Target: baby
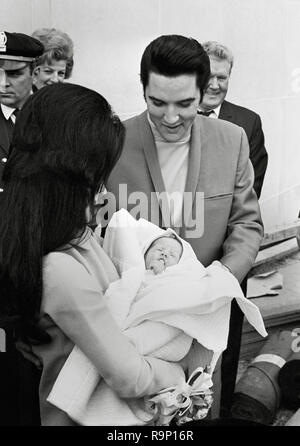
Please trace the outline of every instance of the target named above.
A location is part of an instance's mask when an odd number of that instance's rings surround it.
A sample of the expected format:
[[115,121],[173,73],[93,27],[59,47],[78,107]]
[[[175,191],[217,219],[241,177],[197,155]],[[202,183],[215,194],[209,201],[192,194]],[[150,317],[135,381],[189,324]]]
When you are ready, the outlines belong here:
[[168,236],[163,236],[156,239],[150,246],[146,252],[144,257],[145,259],[145,265],[147,270],[151,270],[155,274],[159,274],[163,272],[167,267],[172,266],[178,263],[182,255],[183,249],[181,242],[172,234]]

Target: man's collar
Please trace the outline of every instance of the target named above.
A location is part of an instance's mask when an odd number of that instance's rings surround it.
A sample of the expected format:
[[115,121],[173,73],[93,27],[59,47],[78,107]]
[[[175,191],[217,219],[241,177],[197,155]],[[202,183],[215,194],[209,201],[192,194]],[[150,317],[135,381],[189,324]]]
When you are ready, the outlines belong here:
[[219,116],[221,106],[221,103],[219,106],[214,109],[214,113],[215,113],[218,119]]
[[5,105],[1,103],[0,105],[1,107],[2,112],[6,120],[9,120],[10,119],[12,114],[13,114],[16,108],[12,108]]
[[[222,104],[219,105],[219,106],[214,109],[213,108],[213,113],[215,114],[217,118],[219,117],[220,109]],[[199,110],[203,111],[205,110],[202,110],[199,106]]]

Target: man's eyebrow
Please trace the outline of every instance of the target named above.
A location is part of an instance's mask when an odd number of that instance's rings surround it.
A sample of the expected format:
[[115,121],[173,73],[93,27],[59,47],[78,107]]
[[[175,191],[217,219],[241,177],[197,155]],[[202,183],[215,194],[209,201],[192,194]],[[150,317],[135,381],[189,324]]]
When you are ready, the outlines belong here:
[[156,96],[150,96],[149,94],[148,98],[149,96],[149,99],[157,101],[164,102],[163,100],[155,97]]
[[[186,98],[176,101],[176,103],[189,102],[191,102],[195,100],[197,98],[193,97],[189,97],[187,98]],[[165,102],[164,100],[154,97],[156,96],[152,96],[148,95],[149,99],[161,102]]]
[[197,98],[193,97],[187,97],[189,98],[185,98],[181,100],[177,101],[178,103],[187,102],[191,102],[195,100]]

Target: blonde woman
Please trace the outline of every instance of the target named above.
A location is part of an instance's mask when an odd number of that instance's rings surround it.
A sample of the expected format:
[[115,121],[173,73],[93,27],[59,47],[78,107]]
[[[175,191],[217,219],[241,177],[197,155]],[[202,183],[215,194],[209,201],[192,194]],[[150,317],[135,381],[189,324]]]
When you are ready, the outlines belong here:
[[34,31],[32,36],[43,44],[44,48],[44,53],[37,59],[36,66],[33,73],[33,85],[34,91],[48,85],[52,85],[61,82],[71,77],[74,62],[73,57],[73,43],[68,34],[54,28],[42,28]]

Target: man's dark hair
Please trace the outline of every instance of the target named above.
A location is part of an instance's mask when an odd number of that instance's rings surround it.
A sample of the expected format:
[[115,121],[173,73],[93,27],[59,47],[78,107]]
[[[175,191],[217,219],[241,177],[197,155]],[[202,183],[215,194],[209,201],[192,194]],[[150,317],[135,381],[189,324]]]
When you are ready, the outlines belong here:
[[196,81],[202,98],[204,89],[208,81],[210,74],[210,62],[207,54],[200,43],[194,39],[179,35],[163,35],[152,41],[146,48],[142,56],[141,63],[140,76],[143,87],[144,93],[149,81],[150,71],[161,75],[173,77],[187,74],[196,75]]

